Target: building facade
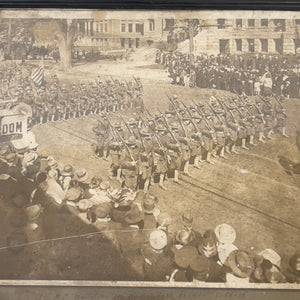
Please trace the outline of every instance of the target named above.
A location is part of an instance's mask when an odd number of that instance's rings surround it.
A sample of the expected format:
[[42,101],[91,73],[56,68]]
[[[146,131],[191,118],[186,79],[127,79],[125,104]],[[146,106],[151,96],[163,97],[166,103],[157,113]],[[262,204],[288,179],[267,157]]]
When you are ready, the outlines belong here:
[[300,45],[300,19],[244,19],[240,18],[232,19],[223,19],[215,19],[202,21],[202,29],[198,35],[196,36],[194,41],[195,53],[206,53],[210,54],[227,53],[237,53],[235,54],[248,53],[291,54],[295,54]]
[[175,22],[171,19],[157,19],[144,19],[122,20],[118,19],[100,20],[96,19],[82,20],[78,20],[77,29],[79,36],[78,40],[76,42],[76,46],[83,47],[92,47],[101,50],[118,49],[137,48],[145,46],[150,46],[159,41],[166,40],[166,36]]

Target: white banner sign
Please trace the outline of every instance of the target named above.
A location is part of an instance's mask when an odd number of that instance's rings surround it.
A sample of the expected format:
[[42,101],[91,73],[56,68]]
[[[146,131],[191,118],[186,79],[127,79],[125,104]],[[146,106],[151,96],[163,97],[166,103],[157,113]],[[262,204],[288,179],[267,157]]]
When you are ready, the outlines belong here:
[[9,141],[23,138],[23,134],[27,132],[27,117],[22,115],[13,115],[9,116],[5,116],[1,118],[0,125],[0,142],[5,142]]

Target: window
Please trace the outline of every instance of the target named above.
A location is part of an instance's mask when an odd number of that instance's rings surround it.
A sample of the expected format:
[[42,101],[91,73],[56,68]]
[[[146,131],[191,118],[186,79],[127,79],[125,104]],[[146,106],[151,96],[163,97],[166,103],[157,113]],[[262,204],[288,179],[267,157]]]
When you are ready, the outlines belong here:
[[169,31],[167,30],[172,30],[174,26],[175,22],[175,20],[173,19],[166,19],[165,22],[165,29],[163,30]]
[[103,24],[104,23],[100,22],[100,31],[102,34],[103,30]]
[[248,39],[248,48],[249,52],[254,52],[254,39]]
[[261,19],[261,26],[264,27],[268,27],[268,19]]
[[121,24],[121,32],[125,32],[126,30],[125,22],[123,21]]
[[236,51],[242,51],[242,39],[236,39]]
[[154,31],[155,29],[155,23],[154,19],[149,19],[149,31]]
[[98,34],[99,30],[99,24],[100,23],[96,22],[96,31]]
[[236,19],[236,27],[242,27],[242,19]]
[[135,25],[135,30],[136,32],[140,32],[140,25],[141,24],[137,23]]
[[274,22],[275,28],[275,32],[285,32],[286,28],[285,21],[284,19],[275,19]]
[[104,32],[107,32],[108,30],[108,25],[107,20],[104,24]]
[[218,30],[219,29],[224,29],[225,27],[225,19],[217,19]]
[[300,19],[295,19],[295,23],[296,25],[300,25]]
[[268,52],[268,40],[266,39],[262,39],[260,40],[261,44],[261,51],[264,52]]
[[128,32],[132,32],[133,30],[133,25],[134,24],[130,23],[128,25]]
[[255,20],[253,19],[248,19],[248,27],[255,27]]

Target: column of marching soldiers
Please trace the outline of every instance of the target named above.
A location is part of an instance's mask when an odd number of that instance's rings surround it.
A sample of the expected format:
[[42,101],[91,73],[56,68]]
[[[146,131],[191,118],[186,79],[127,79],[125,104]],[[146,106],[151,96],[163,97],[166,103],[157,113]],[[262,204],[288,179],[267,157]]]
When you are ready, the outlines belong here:
[[93,144],[96,157],[101,157],[105,159],[110,155],[112,161],[110,174],[120,180],[124,186],[133,189],[143,189],[146,193],[150,186],[157,183],[163,189],[167,189],[164,183],[167,178],[171,178],[175,183],[179,183],[179,173],[191,176],[189,169],[191,165],[196,168],[201,168],[202,161],[213,165],[215,159],[228,159],[227,154],[239,154],[239,149],[248,150],[260,143],[264,143],[274,138],[274,134],[280,134],[284,137],[288,137],[286,133],[286,122],[287,118],[283,105],[283,98],[278,98],[271,96],[252,99],[247,97],[235,96],[228,99],[219,99],[214,92],[208,101],[195,101],[190,105],[179,99],[177,95],[170,96],[166,95],[170,105],[168,110],[162,113],[158,107],[156,112],[151,112],[147,109],[142,113],[136,111],[126,120],[119,113],[117,122],[112,122],[113,115],[102,114],[98,124],[93,130],[97,138],[97,143]]
[[[110,176],[121,180],[121,188],[113,189],[110,182],[98,176],[90,177],[86,170],[81,168],[76,170],[69,164],[60,169],[56,160],[52,157],[42,157],[37,154],[38,146],[33,135],[30,131],[24,139],[14,141],[0,150],[0,181],[2,197],[13,205],[18,213],[11,220],[12,226],[18,227],[18,233],[8,236],[8,248],[15,252],[21,251],[28,240],[22,229],[28,222],[33,232],[40,226],[48,222],[47,214],[55,214],[65,206],[76,210],[89,222],[95,224],[98,228],[107,229],[114,233],[113,242],[125,259],[138,269],[144,280],[167,281],[222,282],[246,283],[251,282],[269,282],[274,283],[295,282],[299,283],[299,266],[300,256],[298,252],[284,261],[274,249],[266,249],[258,253],[245,251],[235,246],[236,232],[230,225],[224,224],[218,225],[214,230],[208,229],[202,234],[194,229],[193,214],[189,208],[181,214],[182,226],[173,234],[171,229],[172,220],[168,212],[162,212],[156,207],[159,200],[148,191],[152,184],[157,184],[165,190],[165,180],[170,177],[175,182],[179,182],[179,174],[190,176],[189,168],[191,164],[197,168],[201,166],[202,161],[213,164],[215,158],[226,159],[227,153],[237,154],[240,147],[244,152],[258,143],[265,143],[277,131],[286,136],[285,129],[286,117],[281,100],[272,96],[253,99],[236,96],[229,99],[220,99],[215,94],[205,101],[194,100],[192,104],[187,104],[176,95],[170,97],[166,95],[170,105],[167,111],[148,111],[143,106],[126,103],[124,107],[117,102],[115,107],[100,104],[98,125],[93,128],[97,141],[93,145],[96,158],[111,159]],[[142,86],[137,78],[136,84],[132,83],[137,94],[141,94]],[[105,86],[112,86],[116,85],[115,81],[105,82]],[[64,113],[60,115],[63,120],[68,119]],[[93,113],[89,112],[77,117],[83,117]]]

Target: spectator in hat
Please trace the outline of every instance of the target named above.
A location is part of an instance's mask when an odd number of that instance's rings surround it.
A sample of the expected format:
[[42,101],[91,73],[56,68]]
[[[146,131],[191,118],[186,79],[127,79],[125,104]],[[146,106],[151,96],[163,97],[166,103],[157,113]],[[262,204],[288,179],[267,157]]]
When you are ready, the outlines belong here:
[[169,257],[165,254],[164,249],[167,244],[167,236],[165,232],[161,230],[155,230],[150,234],[149,243],[141,248],[141,254],[144,261],[143,263],[144,269],[144,280],[149,281],[166,281],[170,279],[170,275],[173,269],[173,263]]
[[250,277],[254,271],[255,269],[255,265],[253,260],[250,256],[246,251],[238,250],[234,250],[229,254],[224,263],[225,266],[229,267],[230,271],[227,272],[226,277],[226,282],[231,283],[237,283],[244,284],[250,282]]
[[225,268],[219,265],[214,261],[209,259],[203,255],[199,255],[192,258],[189,266],[186,273],[189,281],[193,281],[194,283],[203,282],[224,282],[225,280]]
[[157,222],[156,218],[160,213],[159,208],[158,210],[156,206],[158,202],[158,201],[157,197],[150,195],[146,195],[143,200],[142,207],[144,214],[144,228],[147,229],[152,229],[156,228],[156,222]]
[[204,234],[201,242],[198,246],[198,250],[200,254],[212,260],[217,262],[218,261],[217,242],[217,238],[214,231],[212,230],[206,230]]
[[177,251],[176,252],[174,258],[175,265],[175,269],[172,272],[169,281],[182,281],[187,282],[188,280],[186,272],[191,263],[198,255],[196,248],[191,246],[183,246],[182,248]]
[[60,173],[61,176],[60,176],[59,180],[60,184],[62,187],[64,191],[66,191],[73,185],[73,181],[72,181],[74,174],[73,168],[71,165],[67,164],[68,165],[65,165],[63,169]]
[[300,283],[300,251],[296,251],[292,256],[288,258],[287,264],[285,264],[283,265],[284,273],[289,283]]

